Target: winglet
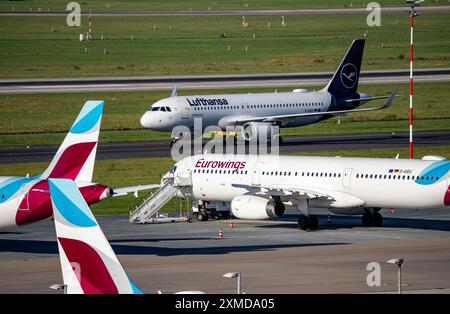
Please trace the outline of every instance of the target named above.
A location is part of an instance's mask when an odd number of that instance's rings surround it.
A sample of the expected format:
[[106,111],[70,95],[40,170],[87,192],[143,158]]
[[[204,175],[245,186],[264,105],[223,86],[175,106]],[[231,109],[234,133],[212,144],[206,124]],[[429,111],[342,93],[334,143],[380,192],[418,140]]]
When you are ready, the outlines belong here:
[[398,89],[399,88],[395,88],[390,96],[387,100],[385,104],[381,107],[381,109],[385,109],[391,106],[394,99],[397,93]]
[[128,277],[93,215],[74,182],[69,179],[48,179],[52,203],[57,239],[64,284],[67,294],[134,294],[143,293],[131,281]]

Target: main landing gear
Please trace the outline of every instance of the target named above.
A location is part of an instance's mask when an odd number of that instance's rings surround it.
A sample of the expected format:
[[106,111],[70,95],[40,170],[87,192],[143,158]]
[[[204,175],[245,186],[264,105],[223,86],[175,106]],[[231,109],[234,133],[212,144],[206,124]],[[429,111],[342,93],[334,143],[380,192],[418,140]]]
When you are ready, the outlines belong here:
[[381,214],[379,213],[380,209],[376,208],[372,208],[370,209],[366,209],[366,210],[362,217],[362,222],[363,226],[368,227],[380,227],[383,223],[383,218]]
[[298,225],[299,229],[304,230],[309,230],[307,229],[313,230],[317,229],[319,226],[319,222],[317,216],[311,215],[308,216],[301,214],[298,220]]
[[318,228],[319,226],[319,221],[317,217],[318,216],[310,215],[309,208],[309,199],[305,199],[301,198],[302,199],[299,199],[297,204],[299,212],[301,213],[298,220],[298,226],[300,230],[314,230]]

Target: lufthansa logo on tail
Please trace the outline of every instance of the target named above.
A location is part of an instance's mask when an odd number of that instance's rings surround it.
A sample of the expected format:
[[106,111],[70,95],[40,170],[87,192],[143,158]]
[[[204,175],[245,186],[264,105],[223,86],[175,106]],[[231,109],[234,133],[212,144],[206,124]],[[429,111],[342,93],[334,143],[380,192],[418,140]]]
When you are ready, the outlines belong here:
[[346,63],[342,68],[341,73],[341,81],[344,86],[348,89],[351,89],[356,85],[358,77],[356,66],[350,63]]

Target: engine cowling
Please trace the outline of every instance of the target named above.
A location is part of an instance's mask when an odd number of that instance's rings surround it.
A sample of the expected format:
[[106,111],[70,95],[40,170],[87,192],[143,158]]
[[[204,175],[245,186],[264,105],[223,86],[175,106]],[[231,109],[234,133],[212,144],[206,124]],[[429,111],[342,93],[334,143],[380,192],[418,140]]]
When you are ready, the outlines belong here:
[[251,220],[256,219],[265,219],[282,216],[284,214],[285,208],[284,204],[280,202],[275,202],[271,200],[261,197],[249,195],[242,195],[234,198],[231,203],[231,211],[234,216],[240,219],[247,219]]
[[270,140],[273,134],[273,129],[272,125],[268,123],[258,122],[248,122],[242,126],[242,137],[247,141],[266,140]]

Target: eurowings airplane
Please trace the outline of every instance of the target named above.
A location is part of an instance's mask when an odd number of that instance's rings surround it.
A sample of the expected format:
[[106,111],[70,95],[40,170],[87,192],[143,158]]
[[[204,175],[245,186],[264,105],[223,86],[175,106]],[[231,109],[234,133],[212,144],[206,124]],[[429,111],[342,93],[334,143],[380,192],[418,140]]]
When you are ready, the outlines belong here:
[[314,123],[340,115],[356,112],[379,110],[389,107],[392,103],[387,103],[382,106],[374,108],[354,109],[362,104],[372,100],[387,98],[387,96],[373,97],[357,92],[360,71],[365,41],[355,39],[331,80],[321,91],[312,91],[297,89],[291,92],[243,94],[206,95],[202,96],[177,96],[176,87],[173,91],[171,97],[160,100],[154,103],[140,119],[141,125],[145,128],[160,131],[172,131],[172,144],[183,137],[187,132],[177,134],[174,128],[178,126],[184,126],[190,130],[191,135],[194,128],[194,120],[201,119],[202,123],[202,132],[206,127],[217,126],[223,130],[233,129],[241,131],[242,136],[246,141],[269,140],[275,136],[272,126],[286,127],[296,127]]
[[67,178],[75,181],[87,203],[92,204],[111,196],[122,195],[139,190],[155,187],[155,185],[130,187],[114,189],[102,184],[93,183],[92,180],[104,101],[87,101],[76,119],[47,169],[41,174],[31,177],[0,177],[0,228],[19,226],[39,221],[50,217],[52,213],[48,184],[48,178]]
[[241,219],[263,219],[282,216],[285,211],[285,206],[294,206],[300,211],[298,223],[301,229],[314,229],[318,227],[318,220],[311,212],[311,208],[325,208],[334,213],[348,215],[362,215],[363,226],[381,226],[383,219],[379,211],[383,208],[437,208],[450,206],[450,181],[449,177],[450,161],[438,156],[427,156],[420,160],[376,158],[306,157],[291,156],[211,154],[187,157],[179,161],[163,178],[179,188],[181,193],[198,200],[231,202],[231,210],[234,216]]
[[[143,292],[130,280],[93,215],[83,196],[73,181],[69,179],[50,179],[48,180],[57,238],[60,261],[64,284],[51,286],[57,288],[64,288],[65,293],[70,294],[142,294]],[[186,291],[178,293],[189,294],[202,294],[202,291]]]

